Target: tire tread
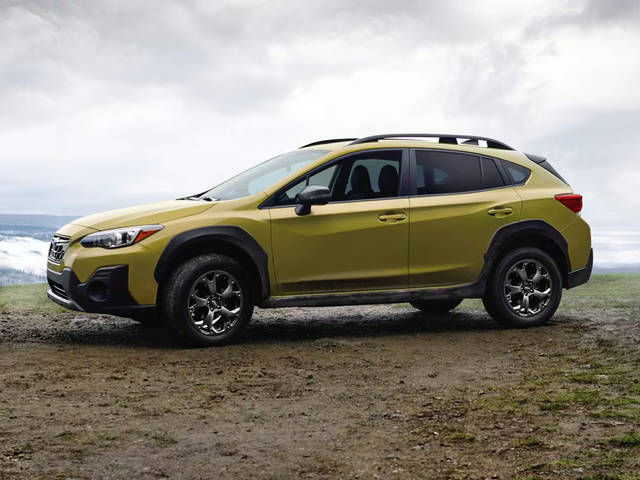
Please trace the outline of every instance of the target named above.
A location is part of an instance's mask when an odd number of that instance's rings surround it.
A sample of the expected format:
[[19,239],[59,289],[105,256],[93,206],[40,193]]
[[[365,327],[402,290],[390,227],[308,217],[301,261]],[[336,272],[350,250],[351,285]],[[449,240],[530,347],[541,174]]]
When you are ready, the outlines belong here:
[[[188,259],[173,270],[161,287],[158,303],[161,314],[172,332],[178,340],[191,345],[198,346],[224,345],[235,341],[251,318],[254,306],[251,285],[248,280],[246,271],[242,265],[231,257],[219,254],[201,254]],[[217,268],[229,271],[241,285],[243,292],[243,301],[247,302],[240,313],[236,326],[229,332],[219,336],[208,337],[197,332],[189,326],[182,300],[186,290],[191,288],[191,284],[197,276],[203,274],[207,269],[212,270]]]

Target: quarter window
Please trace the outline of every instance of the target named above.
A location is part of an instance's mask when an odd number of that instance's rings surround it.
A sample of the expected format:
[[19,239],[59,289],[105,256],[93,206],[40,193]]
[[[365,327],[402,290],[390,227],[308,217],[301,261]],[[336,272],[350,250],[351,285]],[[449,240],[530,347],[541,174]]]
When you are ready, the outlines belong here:
[[531,171],[527,168],[511,162],[504,160],[502,160],[503,165],[512,180],[511,184],[522,184],[526,182],[530,175]]

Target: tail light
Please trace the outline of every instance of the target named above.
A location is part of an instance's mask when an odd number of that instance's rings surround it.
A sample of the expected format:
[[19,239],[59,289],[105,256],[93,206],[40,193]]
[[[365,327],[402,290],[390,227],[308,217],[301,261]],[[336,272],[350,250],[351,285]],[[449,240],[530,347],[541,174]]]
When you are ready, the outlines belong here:
[[582,209],[583,204],[582,199],[582,195],[578,194],[563,194],[559,195],[556,195],[555,198],[564,205],[572,211],[578,214]]

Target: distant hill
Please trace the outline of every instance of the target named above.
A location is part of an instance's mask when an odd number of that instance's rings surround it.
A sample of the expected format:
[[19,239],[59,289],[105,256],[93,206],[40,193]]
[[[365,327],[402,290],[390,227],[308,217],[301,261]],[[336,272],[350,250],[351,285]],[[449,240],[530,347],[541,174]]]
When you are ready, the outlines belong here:
[[640,264],[634,263],[636,264],[609,265],[611,264],[594,265],[593,270],[593,274],[613,274],[632,273],[636,273],[640,272]]
[[66,224],[79,217],[80,216],[65,216],[43,215],[19,214],[0,214],[0,225],[7,226],[32,226],[52,228],[56,229]]
[[0,285],[41,282],[46,281],[46,255],[51,237],[60,227],[79,217],[71,216],[33,215],[0,214]]
[[31,215],[22,215],[0,214],[0,239],[10,237],[29,237],[48,242],[55,231],[78,217],[72,216]]
[[32,273],[4,267],[0,267],[0,286],[14,284],[37,283],[45,282],[47,278],[43,275],[40,275]]

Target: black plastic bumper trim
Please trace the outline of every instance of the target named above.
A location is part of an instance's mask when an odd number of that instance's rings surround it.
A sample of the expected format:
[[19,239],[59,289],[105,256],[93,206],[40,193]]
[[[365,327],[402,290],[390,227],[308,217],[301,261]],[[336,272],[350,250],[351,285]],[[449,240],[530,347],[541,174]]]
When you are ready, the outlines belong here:
[[54,302],[61,306],[70,310],[79,311],[83,311],[82,308],[73,301],[62,297],[54,293],[51,287],[47,292],[47,297]]
[[593,249],[591,249],[588,262],[586,266],[580,269],[568,273],[567,288],[573,288],[580,285],[587,283],[590,278],[592,272],[593,264]]
[[[126,317],[132,317],[155,310],[155,305],[138,305],[129,292],[128,285],[128,265],[120,265],[116,266],[103,267],[96,270],[86,282],[81,283],[71,268],[64,268],[61,273],[47,269],[47,278],[51,288],[47,293],[48,298],[67,309],[92,313],[100,313]],[[100,282],[102,287],[106,289],[107,295],[101,300],[96,300],[95,296],[91,299],[90,286],[96,282]],[[66,299],[59,293],[60,287],[64,292]]]

